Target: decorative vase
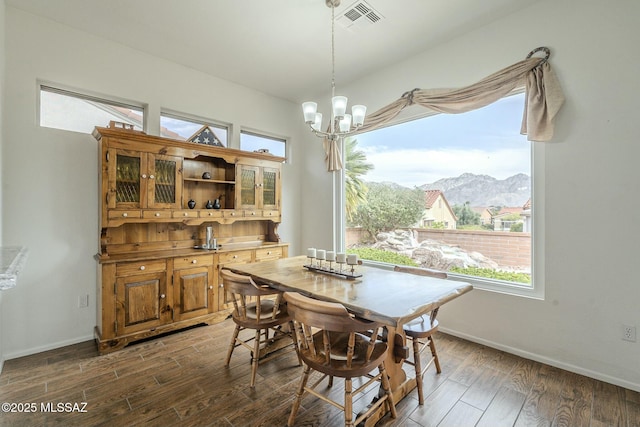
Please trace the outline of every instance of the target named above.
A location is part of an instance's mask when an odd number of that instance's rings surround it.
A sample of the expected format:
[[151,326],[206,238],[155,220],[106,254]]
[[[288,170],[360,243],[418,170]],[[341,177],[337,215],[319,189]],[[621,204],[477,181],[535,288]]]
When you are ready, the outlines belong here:
[[219,209],[221,208],[220,199],[218,198],[216,199],[215,200],[213,204],[213,209]]
[[188,205],[189,209],[194,209],[196,205],[196,202],[192,199],[191,199],[188,201]]
[[205,206],[206,209],[213,209],[214,207],[214,206],[211,200],[208,200]]

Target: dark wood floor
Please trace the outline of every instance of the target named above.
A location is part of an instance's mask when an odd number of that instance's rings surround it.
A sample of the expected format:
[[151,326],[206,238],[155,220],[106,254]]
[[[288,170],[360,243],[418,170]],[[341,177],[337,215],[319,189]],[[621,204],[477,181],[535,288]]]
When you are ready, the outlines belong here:
[[[228,320],[218,325],[200,327],[130,346],[119,352],[98,356],[93,342],[87,342],[5,362],[0,379],[0,402],[13,402],[29,408],[34,403],[36,413],[0,413],[0,426],[285,426],[295,389],[301,371],[293,352],[259,366],[256,390],[248,388],[250,370],[248,352],[242,348],[237,349],[229,369],[223,366],[228,341],[234,324]],[[431,370],[424,376],[427,395],[424,407],[418,406],[416,391],[398,404],[398,419],[381,419],[378,426],[495,426],[640,426],[640,393],[632,391],[528,360],[440,333],[436,339],[444,372],[438,376]],[[306,397],[296,420],[299,426],[336,426],[342,424],[342,415],[333,407],[314,398]],[[85,412],[43,412],[41,406],[58,409],[58,403],[70,403],[69,409],[82,409],[82,402],[87,402]],[[369,395],[356,402],[356,409],[370,401]],[[340,382],[336,381],[331,393],[342,393]]]

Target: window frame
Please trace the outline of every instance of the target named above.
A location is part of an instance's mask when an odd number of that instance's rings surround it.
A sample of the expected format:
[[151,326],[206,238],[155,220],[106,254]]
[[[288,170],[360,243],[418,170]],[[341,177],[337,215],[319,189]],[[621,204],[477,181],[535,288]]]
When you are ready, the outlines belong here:
[[248,135],[263,138],[280,142],[284,143],[284,156],[286,159],[285,163],[290,163],[290,145],[290,138],[275,134],[271,133],[243,127],[240,129],[239,142],[239,149],[243,151],[249,151],[247,150],[243,150],[242,145],[242,135]]
[[[509,295],[541,300],[545,300],[544,229],[544,217],[545,207],[544,202],[545,174],[545,143],[530,141],[531,183],[531,259],[531,281],[529,285],[493,279],[475,277],[447,272],[449,279],[470,283],[475,289]],[[334,224],[336,246],[342,251],[346,251],[346,240],[345,183],[346,173],[344,167],[340,172],[339,179],[335,180],[334,190],[335,216],[336,220]],[[400,115],[384,126],[390,127],[444,113],[429,111],[416,112],[412,110]],[[391,264],[368,260],[362,260],[364,265],[387,269],[392,268]],[[514,90],[501,99],[525,92],[523,87]],[[341,142],[341,149],[342,157],[345,157],[344,141]]]
[[[107,95],[97,92],[80,89],[66,85],[38,79],[36,82],[36,122],[39,127],[62,131],[79,133],[91,135],[91,132],[86,133],[80,131],[42,125],[42,97],[41,95],[43,91],[78,99],[107,105],[117,107],[127,108],[141,111],[142,115],[142,122],[141,127],[143,131],[147,132],[149,111],[148,104],[114,96]],[[107,122],[101,126],[108,126]]]
[[226,130],[226,135],[225,148],[230,147],[232,124],[203,117],[166,108],[161,108],[160,110],[158,126],[159,126],[159,134],[162,134],[162,116],[166,117],[198,124],[202,126],[211,126],[215,128],[222,128]]

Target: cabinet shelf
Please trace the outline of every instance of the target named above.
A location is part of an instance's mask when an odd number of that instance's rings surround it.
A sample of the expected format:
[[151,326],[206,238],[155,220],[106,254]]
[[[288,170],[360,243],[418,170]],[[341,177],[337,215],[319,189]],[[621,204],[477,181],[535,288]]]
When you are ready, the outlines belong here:
[[226,184],[235,185],[236,183],[237,182],[233,181],[220,180],[212,179],[192,178],[186,178],[182,179],[185,181],[198,182],[208,183],[221,184]]

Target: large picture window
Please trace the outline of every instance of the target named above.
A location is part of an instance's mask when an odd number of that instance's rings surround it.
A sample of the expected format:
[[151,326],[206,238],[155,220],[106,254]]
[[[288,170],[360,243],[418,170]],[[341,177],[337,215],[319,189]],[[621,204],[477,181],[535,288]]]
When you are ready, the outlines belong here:
[[504,98],[483,108],[462,114],[437,114],[361,134],[345,140],[345,243],[348,252],[357,253],[365,260],[394,264],[407,264],[448,271],[450,276],[459,276],[469,281],[532,289],[533,185],[532,146],[525,136],[519,134],[525,95],[520,93]]

